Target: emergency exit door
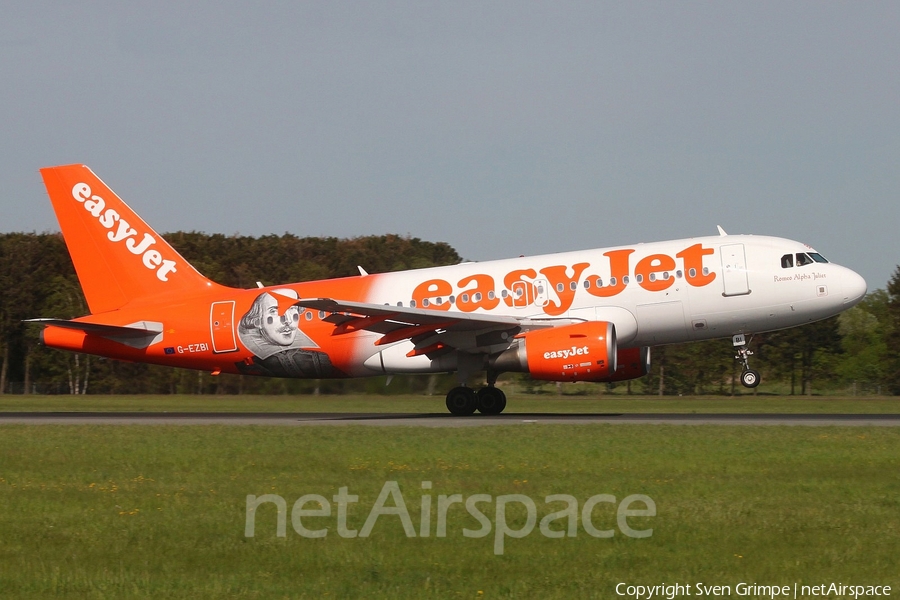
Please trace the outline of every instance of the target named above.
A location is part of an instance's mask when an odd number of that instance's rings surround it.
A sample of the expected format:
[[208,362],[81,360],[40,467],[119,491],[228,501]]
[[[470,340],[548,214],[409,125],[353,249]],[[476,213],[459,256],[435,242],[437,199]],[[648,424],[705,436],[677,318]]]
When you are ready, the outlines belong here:
[[220,301],[212,303],[211,307],[210,320],[211,334],[213,350],[216,353],[224,353],[237,351],[236,341],[234,331],[233,322],[235,303],[234,301]]

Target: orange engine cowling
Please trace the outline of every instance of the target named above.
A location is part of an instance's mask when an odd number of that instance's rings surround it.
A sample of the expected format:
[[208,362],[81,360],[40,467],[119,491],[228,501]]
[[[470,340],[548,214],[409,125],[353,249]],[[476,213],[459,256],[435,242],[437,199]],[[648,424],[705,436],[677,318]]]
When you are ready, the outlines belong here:
[[527,332],[518,337],[516,344],[491,360],[490,367],[498,371],[526,371],[535,379],[555,381],[604,381],[615,374],[617,365],[616,360],[617,356],[615,326],[610,322],[599,321],[581,323]]
[[642,347],[617,349],[617,367],[614,373],[602,381],[608,382],[625,381],[642,377],[650,372],[650,348],[646,346]]

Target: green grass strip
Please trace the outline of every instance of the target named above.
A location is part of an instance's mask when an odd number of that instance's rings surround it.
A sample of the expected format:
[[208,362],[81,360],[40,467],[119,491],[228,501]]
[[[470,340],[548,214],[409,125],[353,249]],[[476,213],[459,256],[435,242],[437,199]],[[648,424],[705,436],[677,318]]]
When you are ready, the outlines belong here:
[[[897,565],[900,532],[900,430],[893,428],[582,425],[526,425],[471,428],[37,426],[5,425],[0,434],[0,597],[122,598],[275,597],[306,598],[341,597],[410,598],[434,597],[611,598],[617,583],[786,584],[836,582],[900,587]],[[433,512],[439,495],[524,494],[536,502],[539,520],[554,509],[543,502],[549,494],[571,494],[580,504],[593,495],[645,494],[656,502],[657,516],[630,518],[633,528],[653,528],[652,537],[634,540],[617,530],[609,540],[589,536],[579,519],[577,536],[551,539],[535,531],[520,539],[507,538],[503,555],[494,554],[494,537],[467,538],[461,530],[480,526],[459,504],[449,510],[446,537],[435,537],[435,515],[431,515],[431,537],[407,537],[398,516],[381,516],[368,538],[345,539],[336,534],[334,517],[307,517],[309,528],[329,527],[327,537],[312,540],[295,533],[288,518],[286,537],[277,537],[274,505],[260,506],[254,538],[245,537],[246,495],[278,494],[290,507],[302,494],[319,494],[330,500],[343,485],[360,500],[349,509],[348,525],[359,530],[386,481],[397,481],[418,530],[422,494],[431,495]],[[616,528],[615,506],[599,505],[592,515],[598,528]],[[522,527],[526,514],[515,506],[506,514],[511,527]],[[494,504],[481,505],[492,520]]]
[[[183,412],[366,412],[389,413],[447,413],[443,396],[400,395],[396,396],[360,395],[322,396],[300,395],[268,396],[148,395],[2,395],[0,399],[0,412],[42,411]],[[509,393],[506,413],[817,413],[900,413],[900,397],[868,396],[859,398],[806,396],[740,396],[735,398],[716,396],[671,397],[647,396],[563,396]]]

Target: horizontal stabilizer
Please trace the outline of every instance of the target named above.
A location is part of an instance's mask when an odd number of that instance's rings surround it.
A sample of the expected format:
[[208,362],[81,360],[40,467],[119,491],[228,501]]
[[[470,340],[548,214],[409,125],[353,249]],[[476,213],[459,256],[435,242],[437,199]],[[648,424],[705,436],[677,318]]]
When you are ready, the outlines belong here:
[[145,348],[162,340],[163,334],[163,323],[143,321],[125,326],[112,325],[51,318],[26,319],[26,322],[82,331],[88,334],[106,338],[136,348]]

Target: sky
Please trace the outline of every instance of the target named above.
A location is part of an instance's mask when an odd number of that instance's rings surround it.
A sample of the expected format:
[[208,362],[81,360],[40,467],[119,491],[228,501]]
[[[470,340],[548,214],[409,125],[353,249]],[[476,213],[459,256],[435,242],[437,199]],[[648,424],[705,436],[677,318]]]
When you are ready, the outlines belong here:
[[831,260],[862,273],[871,289],[884,288],[900,261],[900,2],[527,2],[523,1],[193,2],[186,3],[58,2],[3,2],[0,49],[0,231],[59,231],[37,169],[57,164],[86,163],[159,233],[180,230],[243,235],[284,234],[349,237],[393,233],[449,243],[467,260],[483,260],[716,234],[716,224],[730,233],[776,235],[808,243]]

